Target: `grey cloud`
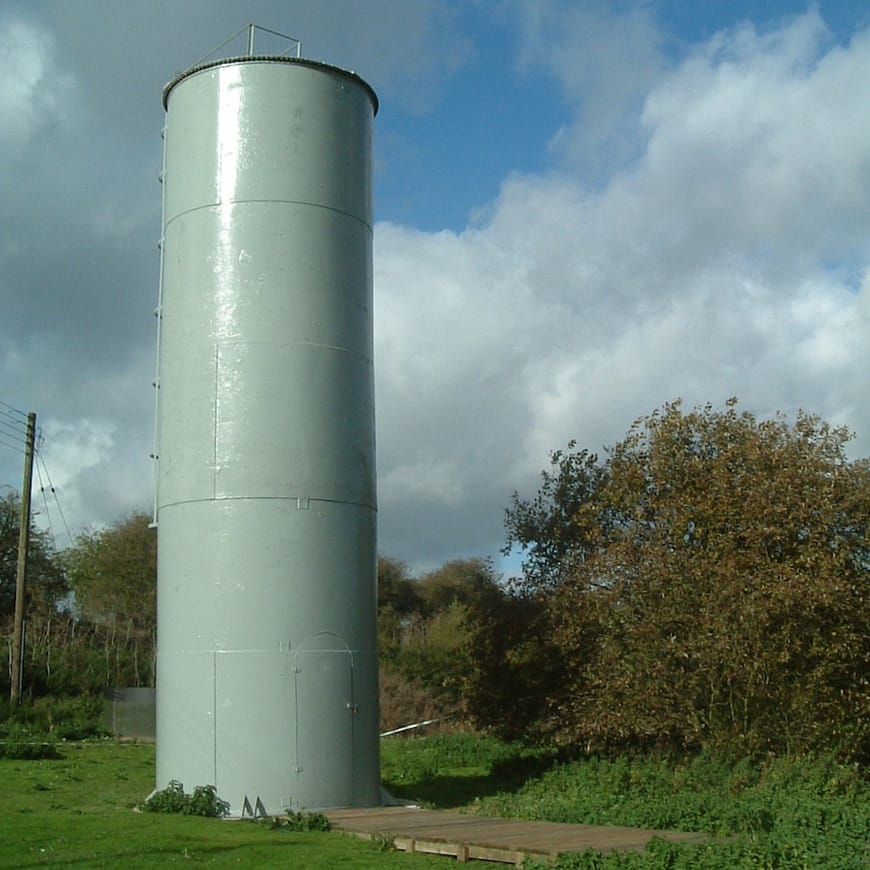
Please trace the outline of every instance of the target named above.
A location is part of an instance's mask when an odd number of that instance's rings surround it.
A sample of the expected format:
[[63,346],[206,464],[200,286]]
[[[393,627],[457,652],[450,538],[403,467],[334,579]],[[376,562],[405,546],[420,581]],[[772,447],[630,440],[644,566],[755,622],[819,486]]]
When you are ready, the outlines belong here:
[[[859,33],[849,46],[833,46],[811,14],[767,33],[727,31],[689,56],[663,67],[653,21],[634,22],[635,51],[614,54],[612,67],[572,70],[569,62],[585,45],[580,25],[555,32],[555,17],[540,20],[526,74],[540,75],[544,36],[560,39],[548,74],[562,76],[578,122],[565,125],[562,156],[551,173],[506,177],[499,195],[463,233],[425,233],[382,222],[375,231],[377,385],[381,550],[424,567],[464,555],[494,555],[502,542],[502,513],[513,489],[533,492],[549,452],[574,438],[593,451],[620,438],[633,419],[672,399],[721,402],[735,393],[758,415],[805,408],[858,429],[857,453],[870,449],[870,419],[866,407],[870,313],[870,204],[863,80],[870,65],[869,36]],[[41,410],[46,424],[46,457],[69,498],[72,523],[108,522],[150,502],[153,350],[159,231],[160,88],[169,76],[251,19],[302,38],[317,56],[361,71],[393,106],[422,111],[474,49],[456,35],[456,16],[445,3],[296,3],[291,21],[286,3],[68,3],[58,0],[5,6],[46,34],[46,67],[65,79],[70,112],[41,114],[40,132],[3,172],[0,347],[5,401]],[[591,147],[584,127],[600,117],[606,174],[574,159]],[[587,97],[596,76],[607,76],[620,107],[616,121]],[[17,481],[19,455],[0,452],[0,483]],[[598,24],[616,39],[622,25],[603,14]],[[541,16],[564,7],[544,3]]]
[[[24,409],[37,408],[46,436],[44,455],[64,489],[72,525],[107,522],[150,501],[150,452],[153,426],[154,318],[158,273],[160,133],[164,117],[160,97],[163,84],[250,21],[302,38],[307,53],[343,66],[355,67],[377,87],[391,92],[390,101],[423,112],[470,51],[447,4],[426,0],[411,4],[381,0],[373,3],[305,2],[206,0],[133,2],[45,0],[7,0],[0,15],[0,69],[4,78],[0,140],[4,147],[4,164],[0,172],[0,271],[2,399]],[[8,449],[0,451],[0,481],[17,486],[20,456]],[[272,51],[275,39],[259,33],[259,44]]]

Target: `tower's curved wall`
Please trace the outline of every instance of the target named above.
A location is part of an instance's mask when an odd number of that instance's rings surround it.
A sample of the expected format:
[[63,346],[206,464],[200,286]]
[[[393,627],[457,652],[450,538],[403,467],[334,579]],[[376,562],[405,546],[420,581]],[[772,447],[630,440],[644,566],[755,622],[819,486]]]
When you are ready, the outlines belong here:
[[371,138],[377,97],[355,74],[312,61],[282,58],[241,58],[210,64],[181,75],[163,92],[166,109],[157,445],[158,603],[157,787],[179,779],[187,789],[210,783],[238,816],[249,807],[267,811],[379,804],[376,611],[376,512],[372,324]]

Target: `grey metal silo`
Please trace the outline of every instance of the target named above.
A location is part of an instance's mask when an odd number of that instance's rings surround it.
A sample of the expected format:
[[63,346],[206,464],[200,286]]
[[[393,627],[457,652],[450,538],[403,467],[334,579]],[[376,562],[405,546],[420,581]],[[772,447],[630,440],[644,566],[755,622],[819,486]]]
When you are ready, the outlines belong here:
[[373,373],[371,139],[378,98],[356,74],[309,59],[249,55],[203,64],[181,74],[165,87],[164,209],[159,313],[157,522],[158,545],[157,788],[179,779],[188,788],[211,783],[234,814],[379,804],[380,798],[378,736],[376,609],[376,507]]

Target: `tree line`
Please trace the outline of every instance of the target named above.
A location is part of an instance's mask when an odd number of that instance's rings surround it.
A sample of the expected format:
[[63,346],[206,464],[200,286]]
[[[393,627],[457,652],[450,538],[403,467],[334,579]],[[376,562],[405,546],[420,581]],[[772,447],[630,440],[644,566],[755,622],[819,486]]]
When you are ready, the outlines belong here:
[[[726,748],[743,753],[830,750],[866,763],[870,754],[870,461],[848,459],[849,432],[808,414],[759,421],[731,400],[720,410],[708,405],[688,410],[674,402],[636,421],[622,440],[599,455],[572,444],[552,454],[535,495],[514,494],[505,512],[506,553],[522,558],[520,575],[505,580],[483,559],[456,560],[416,577],[398,560],[379,558],[378,583],[382,726],[392,728],[429,718],[452,717],[506,737],[553,741],[590,750]],[[106,686],[155,684],[156,536],[145,515],[136,514],[103,531],[84,535],[64,554],[55,554],[42,533],[33,534],[25,685],[33,694],[95,692]],[[10,639],[18,508],[11,497],[0,503],[0,621]]]
[[[156,536],[145,513],[135,513],[104,530],[82,534],[71,548],[59,553],[47,533],[32,527],[28,557],[25,642],[23,659],[24,691],[29,698],[97,694],[109,686],[154,686],[156,662]],[[3,634],[5,659],[0,675],[0,692],[8,698],[11,678],[10,671],[20,502],[11,493],[0,501],[0,630]]]
[[505,512],[506,554],[522,554],[521,576],[500,582],[485,563],[458,563],[398,589],[382,614],[382,659],[408,678],[418,680],[481,727],[508,738],[540,739],[593,751],[722,749],[742,754],[830,751],[862,764],[870,760],[870,461],[846,455],[851,433],[808,414],[759,421],[730,400],[719,411],[709,405],[685,411],[677,401],[635,421],[625,438],[599,456],[572,443],[552,455],[536,495],[514,495]]

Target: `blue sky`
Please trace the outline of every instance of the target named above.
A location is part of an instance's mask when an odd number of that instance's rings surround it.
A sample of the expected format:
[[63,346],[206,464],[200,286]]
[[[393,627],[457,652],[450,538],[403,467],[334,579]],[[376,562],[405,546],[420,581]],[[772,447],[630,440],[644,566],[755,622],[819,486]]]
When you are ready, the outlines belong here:
[[466,64],[443,83],[443,96],[435,106],[423,113],[407,113],[386,103],[377,121],[376,218],[431,231],[465,229],[474,213],[497,196],[501,182],[512,172],[541,172],[549,166],[548,136],[570,116],[559,89],[548,78],[518,69],[514,38],[502,16],[494,16],[472,2],[463,18],[463,33],[471,44]]
[[[431,231],[447,228],[461,232],[478,209],[497,195],[501,182],[512,172],[544,173],[555,166],[549,138],[572,116],[572,109],[559,82],[539,66],[524,69],[517,44],[523,39],[516,31],[518,19],[510,13],[511,4],[470,2],[462,5],[461,35],[470,42],[466,63],[441,85],[441,99],[426,112],[410,113],[388,103],[382,108],[378,130],[377,217]],[[777,27],[783,20],[818,8],[834,41],[846,44],[857,28],[870,23],[870,7],[853,1],[813,4],[802,2],[740,2],[673,0],[666,2],[598,4],[575,3],[568,6],[629,11],[641,7],[659,27],[662,53],[669,62],[676,63],[698,43],[741,22],[750,22],[761,31]]]
[[[375,138],[375,320],[380,550],[423,570],[451,558],[497,556],[504,537],[501,517],[514,489],[532,495],[549,453],[573,439],[594,451],[618,441],[634,419],[672,400],[719,406],[733,394],[758,417],[804,409],[854,429],[853,455],[870,455],[868,396],[870,297],[870,7],[860,3],[512,0],[297,0],[6,0],[0,8],[0,226],[0,401],[40,414],[46,462],[73,534],[151,505],[154,351],[162,85],[250,21],[301,38],[303,54],[356,70],[376,88],[380,99]],[[0,486],[19,486],[21,455],[0,443]]]

